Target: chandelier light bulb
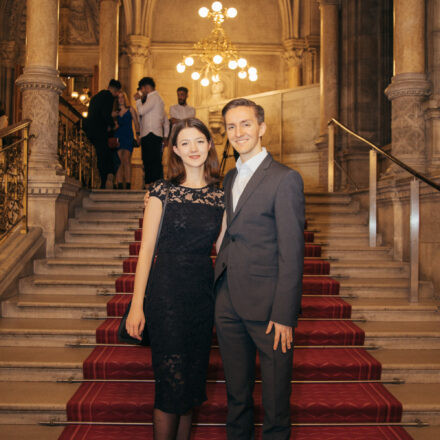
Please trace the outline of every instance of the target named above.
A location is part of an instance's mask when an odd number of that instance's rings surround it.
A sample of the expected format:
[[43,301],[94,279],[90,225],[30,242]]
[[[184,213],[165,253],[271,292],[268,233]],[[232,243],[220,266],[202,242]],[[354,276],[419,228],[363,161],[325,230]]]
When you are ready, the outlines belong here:
[[259,76],[255,73],[256,74],[249,74],[249,80],[253,82],[257,81],[258,77]]
[[184,63],[188,66],[192,66],[194,63],[194,59],[191,57],[187,57],[184,62],[186,62]]
[[247,63],[247,60],[243,58],[240,58],[238,61],[238,65],[241,69],[242,68],[246,67]]
[[71,94],[71,97],[75,99],[77,99],[79,97],[79,93],[77,91],[73,91]]
[[85,118],[87,118],[88,114],[87,110],[86,112],[85,110],[83,113],[82,111],[82,116]]
[[191,78],[194,80],[199,80],[200,76],[200,73],[198,72],[194,72],[191,74]]
[[238,66],[238,65],[237,61],[233,60],[231,60],[230,62],[229,60],[228,66],[231,70],[235,70]]
[[235,18],[237,15],[237,9],[233,7],[232,8],[228,8],[226,13],[227,17],[231,18]]
[[257,75],[257,69],[254,67],[250,67],[248,70],[249,77],[250,76]]
[[207,87],[209,84],[210,83],[208,78],[204,77],[206,78],[204,78],[201,80],[201,84],[203,87]]
[[185,66],[184,64],[180,63],[178,64],[177,64],[176,68],[178,72],[178,73],[182,73],[184,72],[186,67]]
[[86,99],[86,95],[84,94],[82,94],[79,96],[79,100],[82,102],[84,102]]
[[198,12],[199,14],[202,18],[206,18],[208,16],[209,12],[208,8],[204,7],[200,8]]
[[223,57],[220,55],[215,55],[213,58],[213,60],[215,64],[219,64],[223,61]]
[[211,78],[214,83],[216,83],[220,81],[220,79],[219,74],[215,74],[217,75],[213,75],[212,78]]
[[212,10],[216,12],[220,12],[222,10],[223,6],[221,2],[219,1],[215,1],[211,6]]
[[245,71],[240,71],[238,74],[239,78],[242,79],[246,78],[247,74],[247,72]]

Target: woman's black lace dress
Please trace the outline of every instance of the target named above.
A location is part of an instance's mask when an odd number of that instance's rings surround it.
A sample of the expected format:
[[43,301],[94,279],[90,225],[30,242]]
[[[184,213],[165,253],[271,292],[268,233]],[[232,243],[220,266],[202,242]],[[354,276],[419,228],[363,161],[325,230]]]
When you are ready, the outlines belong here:
[[212,246],[219,234],[224,207],[223,200],[223,191],[212,185],[199,189],[193,189],[168,183],[162,180],[155,183],[150,192],[150,197],[157,197],[163,202],[165,198],[167,184],[170,189],[158,246],[157,257],[152,275],[151,288],[147,298],[146,321],[151,343],[153,366],[156,381],[155,398],[155,407],[167,413],[183,414],[206,400],[205,384],[207,372],[212,334],[214,310],[213,285],[213,265],[210,257]]

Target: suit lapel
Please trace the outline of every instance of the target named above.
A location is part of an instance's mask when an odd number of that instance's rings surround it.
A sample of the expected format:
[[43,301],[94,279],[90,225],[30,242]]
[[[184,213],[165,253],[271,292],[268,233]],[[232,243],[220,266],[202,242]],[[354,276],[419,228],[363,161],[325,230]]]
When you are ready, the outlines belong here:
[[[231,206],[230,208],[232,214],[230,218],[229,225],[235,219],[242,208],[251,195],[259,185],[266,176],[266,171],[273,159],[269,153],[267,156],[256,170],[246,186],[238,201],[238,203],[234,212],[232,212],[232,190],[233,180],[230,189],[230,202]],[[236,173],[234,177],[235,178],[237,173]]]
[[225,189],[226,203],[227,220],[228,226],[233,216],[233,205],[232,194],[232,190],[236,177],[238,173],[236,168],[235,168],[227,186]]

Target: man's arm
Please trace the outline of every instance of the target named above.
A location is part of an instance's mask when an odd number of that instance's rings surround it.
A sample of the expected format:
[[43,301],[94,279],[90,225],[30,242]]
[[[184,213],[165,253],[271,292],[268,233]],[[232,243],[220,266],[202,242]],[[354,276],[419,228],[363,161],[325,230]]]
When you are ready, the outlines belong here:
[[270,321],[293,327],[297,325],[297,318],[300,311],[302,291],[302,282],[304,259],[304,239],[305,205],[302,177],[297,172],[292,170],[286,174],[280,183],[275,198],[275,217],[277,232],[278,256],[278,277]]
[[104,120],[107,127],[112,127],[112,129],[115,125],[115,122],[113,117],[112,116],[114,101],[114,97],[109,93],[104,96],[105,99],[101,100],[100,104],[101,106],[101,116],[103,120]]
[[156,100],[157,94],[155,94],[149,96],[143,104],[141,100],[142,99],[137,99],[136,102],[137,110],[139,115],[142,116],[149,112],[153,110],[157,102]]

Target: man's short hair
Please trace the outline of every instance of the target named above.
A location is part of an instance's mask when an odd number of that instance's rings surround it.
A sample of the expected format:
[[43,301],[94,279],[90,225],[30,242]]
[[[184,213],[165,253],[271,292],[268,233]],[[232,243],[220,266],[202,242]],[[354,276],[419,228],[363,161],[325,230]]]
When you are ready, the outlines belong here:
[[225,105],[222,110],[222,116],[225,120],[225,116],[228,111],[234,108],[243,106],[246,107],[250,107],[254,109],[255,115],[259,124],[262,124],[264,121],[264,111],[263,107],[250,100],[243,98],[239,98],[232,100]]
[[178,86],[177,92],[182,91],[186,93],[187,95],[188,93],[188,88],[184,87],[185,86],[180,86],[179,88]]
[[139,88],[149,85],[150,86],[154,89],[155,89],[155,82],[153,78],[151,77],[143,77],[139,82],[138,84]]
[[109,88],[111,87],[116,89],[119,90],[122,88],[121,83],[121,82],[115,79],[111,79],[108,86]]

